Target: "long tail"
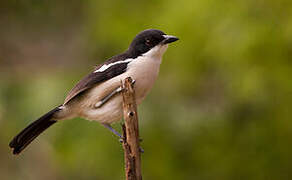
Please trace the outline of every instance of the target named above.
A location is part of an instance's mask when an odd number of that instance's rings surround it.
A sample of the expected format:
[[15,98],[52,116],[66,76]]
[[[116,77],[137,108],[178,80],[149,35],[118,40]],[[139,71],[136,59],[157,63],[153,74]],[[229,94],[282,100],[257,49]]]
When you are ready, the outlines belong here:
[[13,139],[9,144],[9,145],[13,150],[13,154],[18,154],[28,145],[39,135],[45,130],[58,121],[52,119],[54,114],[61,109],[58,106],[41,117],[29,125],[24,129],[16,136]]

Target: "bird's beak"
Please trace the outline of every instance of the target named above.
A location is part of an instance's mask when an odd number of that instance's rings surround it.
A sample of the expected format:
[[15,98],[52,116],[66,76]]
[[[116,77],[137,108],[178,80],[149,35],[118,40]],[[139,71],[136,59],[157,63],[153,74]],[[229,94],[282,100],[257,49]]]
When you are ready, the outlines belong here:
[[163,35],[163,36],[165,39],[160,43],[164,44],[168,44],[176,41],[180,39],[176,37],[171,35]]

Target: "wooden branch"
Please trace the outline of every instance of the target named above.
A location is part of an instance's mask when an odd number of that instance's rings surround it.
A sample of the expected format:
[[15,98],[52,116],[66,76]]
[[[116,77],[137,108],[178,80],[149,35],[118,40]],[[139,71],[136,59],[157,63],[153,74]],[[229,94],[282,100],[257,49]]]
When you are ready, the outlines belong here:
[[125,166],[126,180],[142,180],[141,169],[141,161],[140,152],[139,137],[138,120],[137,107],[135,99],[135,94],[133,86],[132,79],[129,77],[125,79],[126,80],[122,84],[123,89],[122,94],[123,98],[123,102],[124,118],[125,124],[122,125],[123,133],[123,146],[124,152]]

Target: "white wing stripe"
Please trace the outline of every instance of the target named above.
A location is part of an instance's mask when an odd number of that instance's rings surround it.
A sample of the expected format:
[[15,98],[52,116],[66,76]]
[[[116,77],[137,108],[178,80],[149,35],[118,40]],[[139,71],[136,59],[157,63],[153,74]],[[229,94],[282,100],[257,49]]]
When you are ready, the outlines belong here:
[[126,59],[126,60],[114,62],[109,64],[105,64],[98,69],[94,71],[94,73],[101,72],[102,72],[111,67],[112,66],[113,66],[117,64],[127,63],[133,61],[133,59]]

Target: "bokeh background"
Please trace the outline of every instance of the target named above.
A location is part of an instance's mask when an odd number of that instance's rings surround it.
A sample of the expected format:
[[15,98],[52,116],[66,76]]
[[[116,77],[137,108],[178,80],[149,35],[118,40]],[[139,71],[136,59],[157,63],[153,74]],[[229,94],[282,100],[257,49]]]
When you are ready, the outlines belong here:
[[[180,41],[170,45],[164,57],[159,78],[150,94],[139,108],[141,135],[143,139],[142,146],[146,151],[142,156],[143,179],[160,180],[195,179],[200,180],[233,180],[237,179],[260,180],[292,179],[292,124],[291,119],[292,97],[292,0],[244,0],[186,0],[136,1],[56,0],[45,1],[27,0],[0,1],[0,178],[4,180],[53,180],[81,179],[94,180],[124,179],[123,154],[121,145],[116,137],[98,123],[77,119],[60,122],[53,126],[38,138],[20,156],[13,156],[7,145],[12,137],[28,124],[52,108],[62,103],[67,93],[79,79],[92,70],[94,66],[108,58],[125,50],[134,36],[139,32],[148,28],[156,28],[179,37]],[[114,127],[120,129],[119,123]]]

